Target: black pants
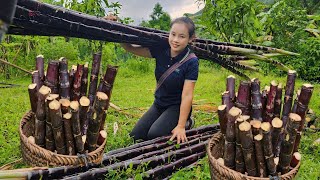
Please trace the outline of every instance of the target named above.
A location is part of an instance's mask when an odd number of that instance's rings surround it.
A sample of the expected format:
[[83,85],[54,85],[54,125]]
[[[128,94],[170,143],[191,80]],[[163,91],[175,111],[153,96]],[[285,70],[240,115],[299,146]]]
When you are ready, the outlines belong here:
[[[170,106],[167,108],[162,108],[154,104],[149,108],[149,109],[140,119],[135,126],[130,134],[134,139],[135,141],[140,139],[145,140],[147,140],[162,136],[169,135],[170,135],[172,130],[177,126],[179,120],[180,110],[180,105],[174,105]],[[190,112],[189,117],[190,119],[191,113],[191,112]]]

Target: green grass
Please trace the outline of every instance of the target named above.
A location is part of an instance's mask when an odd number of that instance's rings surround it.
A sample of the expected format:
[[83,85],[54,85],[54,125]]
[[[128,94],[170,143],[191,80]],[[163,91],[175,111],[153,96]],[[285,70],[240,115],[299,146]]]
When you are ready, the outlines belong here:
[[[130,69],[133,65],[128,66],[122,65],[119,69],[112,93],[111,102],[123,109],[128,114],[119,113],[110,107],[106,121],[108,136],[106,151],[130,145],[133,143],[128,134],[138,119],[147,109],[153,102],[153,93],[155,86],[153,71],[154,66],[151,62],[149,67],[142,65],[144,61],[139,64],[134,64],[134,68]],[[5,81],[1,75],[0,82],[19,84],[19,87],[4,89],[0,89],[0,118],[1,122],[0,131],[0,166],[21,158],[19,137],[18,132],[19,122],[24,113],[30,109],[30,105],[27,91],[27,87],[31,80],[28,76]],[[204,103],[210,103],[216,106],[221,105],[221,94],[225,89],[226,77],[231,73],[222,69],[211,66],[207,62],[201,61],[199,78],[197,82],[194,98],[195,102]],[[312,146],[312,142],[316,139],[320,137],[320,133],[312,133],[308,132],[304,134],[300,148],[303,156],[302,165],[299,172],[298,179],[316,179],[320,177],[320,146]],[[173,175],[171,179],[210,179],[208,160],[207,157],[198,163],[198,166],[181,170]],[[194,111],[193,114],[197,126],[206,124],[217,123],[216,113],[210,113],[202,111]],[[320,85],[316,83],[310,106],[317,114],[320,114]],[[286,76],[278,77],[270,75],[252,74],[249,77],[259,77],[263,86],[268,84],[274,79],[285,84]],[[139,179],[138,174],[144,171],[142,167],[140,170],[133,170],[130,168],[126,171],[120,177],[118,173],[110,173],[109,178],[135,176]],[[113,129],[114,122],[118,124],[119,128],[115,135]],[[298,80],[296,84],[296,89],[306,82]],[[144,69],[144,73],[138,72],[141,65]],[[26,164],[20,164],[14,167],[26,167]],[[239,77],[236,84],[239,84]]]

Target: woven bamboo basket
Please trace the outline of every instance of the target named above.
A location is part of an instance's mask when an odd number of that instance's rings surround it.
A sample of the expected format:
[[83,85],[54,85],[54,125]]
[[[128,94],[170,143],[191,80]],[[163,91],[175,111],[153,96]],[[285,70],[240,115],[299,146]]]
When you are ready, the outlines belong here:
[[[270,178],[265,178],[248,176],[239,172],[238,172],[218,163],[217,159],[222,157],[223,155],[224,144],[224,140],[223,136],[221,132],[217,132],[219,133],[214,134],[212,138],[210,139],[206,150],[208,155],[210,170],[211,179],[214,180],[270,180]],[[299,164],[288,172],[288,173],[284,174],[279,177],[282,180],[290,180],[294,178],[298,172],[298,171],[300,167],[300,161]]]
[[41,147],[35,144],[28,142],[27,136],[29,136],[27,131],[32,125],[31,120],[32,122],[34,118],[34,114],[30,111],[31,112],[26,113],[21,120],[19,130],[21,149],[22,155],[25,162],[29,165],[34,167],[37,166],[54,166],[77,165],[84,165],[87,163],[93,163],[97,164],[101,162],[103,156],[104,150],[106,143],[106,139],[96,150],[84,155],[74,156],[57,154]]

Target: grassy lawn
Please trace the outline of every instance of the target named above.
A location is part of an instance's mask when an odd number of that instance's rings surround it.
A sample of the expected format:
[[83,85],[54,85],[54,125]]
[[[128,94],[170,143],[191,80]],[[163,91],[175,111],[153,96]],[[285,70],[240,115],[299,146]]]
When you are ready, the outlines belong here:
[[[108,139],[106,148],[106,152],[113,149],[127,146],[133,143],[128,134],[136,122],[152,103],[155,84],[154,76],[152,71],[153,65],[147,73],[140,73],[137,71],[131,71],[126,67],[120,67],[114,86],[111,102],[123,109],[125,113],[120,113],[111,108],[109,110],[106,122],[108,134]],[[27,77],[14,78],[10,80],[5,80],[1,74],[0,82],[5,82],[21,85],[17,87],[5,89],[0,89],[0,118],[1,122],[0,131],[0,166],[21,158],[21,154],[19,148],[19,139],[18,130],[20,118],[30,109],[29,99],[27,89],[28,84],[31,82],[31,78]],[[201,63],[199,79],[196,86],[194,101],[194,105],[211,105],[213,108],[221,104],[220,95],[225,89],[225,79],[231,73],[221,69],[212,67],[205,63]],[[320,176],[320,146],[312,146],[312,142],[320,137],[320,133],[314,133],[306,132],[303,137],[300,149],[303,156],[302,165],[299,172],[298,179],[318,179]],[[208,161],[207,157],[198,163],[199,165],[192,168],[181,170],[173,175],[172,179],[210,179]],[[197,126],[206,124],[217,123],[217,114],[214,112],[195,108],[193,114]],[[320,114],[320,85],[316,83],[310,106],[317,114]],[[277,77],[269,75],[255,74],[251,74],[250,77],[259,77],[262,83],[262,87],[269,84],[272,80],[276,80],[285,84],[287,77]],[[296,89],[301,87],[304,82],[299,79],[296,83]],[[116,133],[113,132],[113,126],[115,122],[120,127]],[[131,171],[130,169],[124,174],[135,175],[139,171]],[[15,166],[15,168],[26,166],[22,163]],[[236,83],[239,84],[239,78]]]

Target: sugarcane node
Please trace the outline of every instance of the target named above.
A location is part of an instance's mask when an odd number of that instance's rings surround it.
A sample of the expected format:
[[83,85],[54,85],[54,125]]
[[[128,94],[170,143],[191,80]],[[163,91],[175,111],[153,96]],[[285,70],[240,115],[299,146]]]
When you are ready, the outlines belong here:
[[70,108],[74,111],[78,111],[79,109],[79,102],[77,101],[71,101],[70,104]]
[[82,96],[79,101],[79,102],[82,107],[86,107],[89,106],[90,102],[90,101],[86,96]]
[[282,120],[277,117],[273,119],[272,122],[272,126],[275,128],[280,128],[284,125],[283,124]]

